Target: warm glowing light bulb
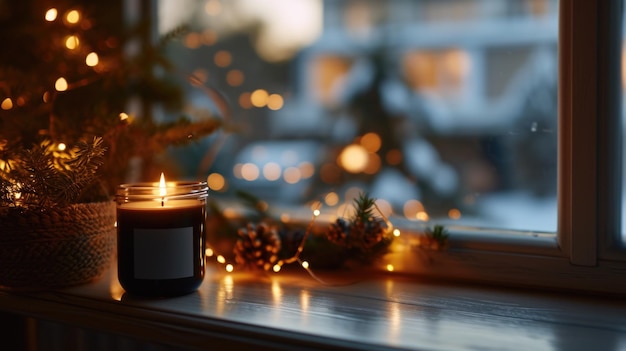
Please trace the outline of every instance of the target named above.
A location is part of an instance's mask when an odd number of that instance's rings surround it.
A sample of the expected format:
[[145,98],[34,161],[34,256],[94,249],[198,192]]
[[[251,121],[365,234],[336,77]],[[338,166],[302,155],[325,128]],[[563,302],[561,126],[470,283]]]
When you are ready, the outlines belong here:
[[4,110],[9,110],[13,108],[13,103],[11,99],[9,98],[5,98],[0,105],[0,109],[1,108]]
[[164,175],[165,174],[161,173],[159,185],[159,196],[163,197],[167,195],[166,183],[165,180]]
[[317,209],[313,211],[313,215],[316,217],[320,215],[320,210]]
[[205,256],[210,257],[212,257],[214,255],[214,251],[210,248],[206,248],[205,251]]
[[129,115],[123,112],[119,114],[119,117],[121,121],[127,120],[129,117]]
[[273,267],[273,271],[277,273],[278,272],[281,270],[281,265],[277,264],[276,263]]
[[58,91],[66,91],[68,88],[68,84],[65,78],[61,77],[60,79],[59,77],[55,83],[55,89]]
[[235,269],[234,268],[232,264],[227,264],[226,267],[225,266],[227,272],[231,272]]
[[395,229],[393,230],[393,234],[395,237],[399,237],[400,235],[401,234],[399,229]]
[[45,20],[50,22],[54,21],[57,17],[58,12],[56,8],[51,8],[46,12],[45,16]]
[[79,46],[80,42],[77,36],[71,35],[66,38],[65,44],[67,48],[71,50],[75,49]]
[[80,15],[79,11],[75,10],[70,10],[66,15],[66,21],[71,24],[77,24],[80,19]]
[[57,145],[57,149],[60,151],[62,151],[66,150],[66,144],[62,143],[60,143]]
[[85,61],[87,65],[88,66],[92,67],[96,66],[99,62],[99,58],[97,54],[95,52],[91,52],[86,56],[86,60]]
[[217,258],[216,258],[219,263],[224,264],[226,261],[224,257],[225,256],[219,255],[218,254]]
[[308,261],[303,261],[301,264],[304,269],[308,269],[309,268],[309,264]]
[[387,271],[391,272],[394,271],[394,266],[392,264],[388,264],[386,267]]

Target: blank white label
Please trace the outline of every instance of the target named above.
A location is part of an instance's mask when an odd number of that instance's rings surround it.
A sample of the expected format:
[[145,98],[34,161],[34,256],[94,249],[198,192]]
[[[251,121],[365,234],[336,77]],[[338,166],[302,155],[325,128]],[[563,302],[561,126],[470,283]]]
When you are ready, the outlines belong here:
[[134,229],[134,275],[136,279],[172,279],[193,277],[194,273],[193,244],[193,227],[185,227],[181,228],[155,229]]

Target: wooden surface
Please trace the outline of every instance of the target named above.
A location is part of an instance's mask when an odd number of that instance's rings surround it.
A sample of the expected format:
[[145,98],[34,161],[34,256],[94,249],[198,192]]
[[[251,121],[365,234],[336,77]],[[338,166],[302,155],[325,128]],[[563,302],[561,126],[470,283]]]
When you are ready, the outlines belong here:
[[210,266],[205,282],[196,293],[180,297],[164,299],[140,299],[127,296],[117,281],[114,268],[95,283],[58,291],[19,293],[0,292],[0,310],[119,335],[188,349],[220,349],[249,346],[256,350],[271,349],[339,349],[484,350],[626,350],[626,303],[620,300],[527,291],[521,291],[421,281],[388,275],[361,277],[348,273],[317,272],[325,283],[314,280],[301,269],[276,274],[258,275],[218,272]]

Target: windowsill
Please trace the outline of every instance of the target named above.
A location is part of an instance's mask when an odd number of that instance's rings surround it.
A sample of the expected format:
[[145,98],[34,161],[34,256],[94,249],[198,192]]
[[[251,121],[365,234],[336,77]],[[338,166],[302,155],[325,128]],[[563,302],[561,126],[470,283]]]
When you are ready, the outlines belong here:
[[225,348],[253,346],[257,349],[289,349],[310,347],[316,349],[412,349],[416,350],[493,349],[526,350],[557,349],[570,350],[615,349],[626,344],[626,303],[620,300],[507,289],[456,284],[393,275],[346,272],[316,272],[327,284],[320,283],[295,266],[278,274],[222,273],[209,264],[206,280],[197,292],[186,296],[167,299],[135,299],[124,296],[113,267],[105,276],[94,283],[58,291],[19,293],[0,293],[0,310],[74,326],[182,348]]
[[[557,290],[607,295],[626,296],[626,279],[624,279],[624,267],[621,262],[607,258],[600,259],[595,266],[584,266],[574,265],[560,246],[555,233],[477,228],[446,223],[449,233],[448,248],[443,251],[432,250],[423,248],[420,243],[428,226],[425,222],[416,222],[391,218],[394,228],[400,229],[401,235],[395,238],[390,248],[390,252],[372,266],[373,271],[384,273],[392,267],[393,272],[408,276],[420,277],[424,276],[479,283],[527,288]],[[272,217],[280,218],[283,213],[289,213],[289,224],[304,229],[313,222],[312,232],[321,233],[336,216],[328,213],[313,218],[311,208],[302,206],[287,210],[273,207]],[[227,206],[228,221],[243,221],[246,211],[236,205]],[[210,247],[214,244],[209,240]]]

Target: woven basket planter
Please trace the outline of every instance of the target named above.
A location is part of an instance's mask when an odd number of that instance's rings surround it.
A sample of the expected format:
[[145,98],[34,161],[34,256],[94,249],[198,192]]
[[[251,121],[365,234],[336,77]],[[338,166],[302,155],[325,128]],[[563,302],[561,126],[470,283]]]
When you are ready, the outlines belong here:
[[25,212],[9,211],[0,214],[0,288],[12,290],[35,290],[66,287],[90,282],[101,275],[109,265],[115,248],[115,202],[102,202],[100,203],[76,204],[67,207]]

